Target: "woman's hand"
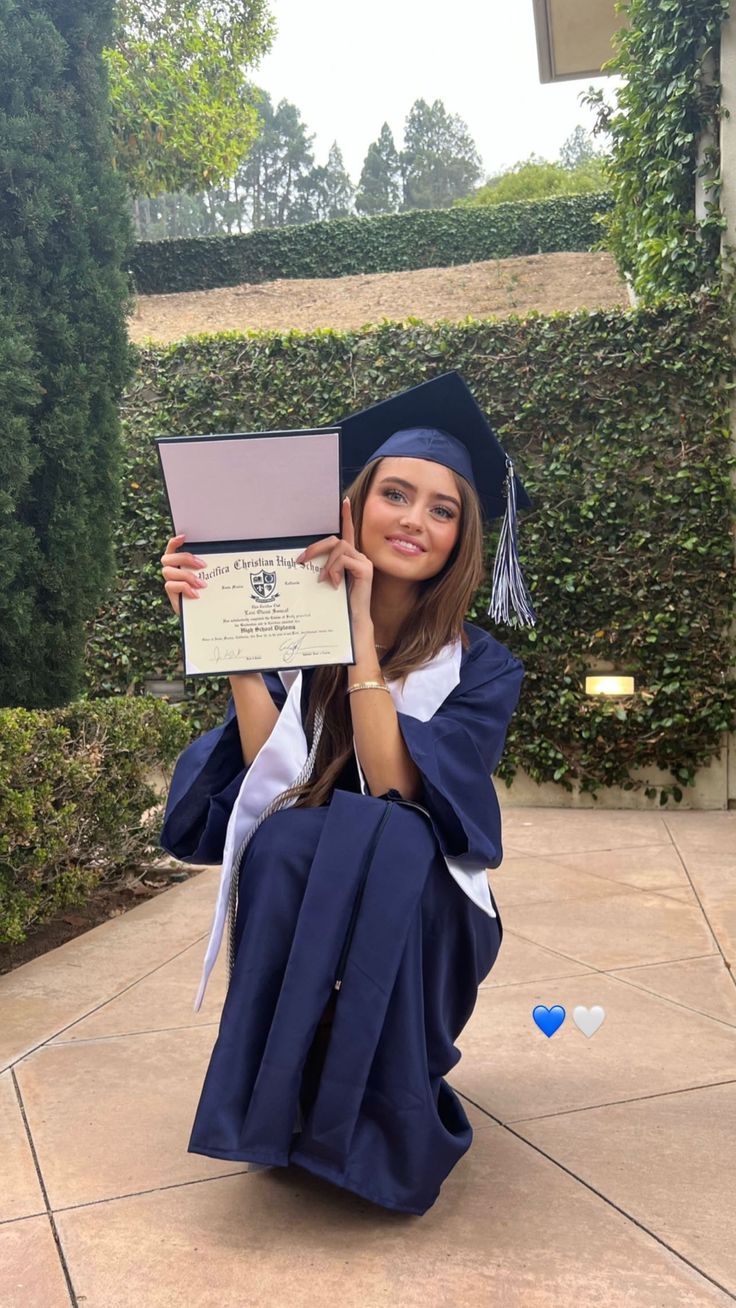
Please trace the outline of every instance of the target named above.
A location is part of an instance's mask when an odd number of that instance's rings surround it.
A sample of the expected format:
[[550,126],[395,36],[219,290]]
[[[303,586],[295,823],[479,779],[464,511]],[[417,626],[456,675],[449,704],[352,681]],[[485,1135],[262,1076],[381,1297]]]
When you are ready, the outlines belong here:
[[174,611],[178,616],[180,612],[181,593],[190,598],[199,598],[199,588],[207,587],[207,582],[197,576],[195,569],[207,566],[203,560],[194,555],[183,552],[176,552],[176,547],[185,541],[185,534],[182,533],[169,539],[164,553],[161,558],[162,574],[165,580],[164,588]]
[[362,627],[369,627],[372,621],[370,607],[373,576],[373,563],[355,547],[355,537],[350,502],[346,496],[342,505],[342,538],[330,536],[312,544],[298,557],[297,562],[304,563],[327,552],[327,558],[320,573],[319,581],[331,581],[337,588],[344,574],[348,573],[348,589],[351,615],[354,623]]

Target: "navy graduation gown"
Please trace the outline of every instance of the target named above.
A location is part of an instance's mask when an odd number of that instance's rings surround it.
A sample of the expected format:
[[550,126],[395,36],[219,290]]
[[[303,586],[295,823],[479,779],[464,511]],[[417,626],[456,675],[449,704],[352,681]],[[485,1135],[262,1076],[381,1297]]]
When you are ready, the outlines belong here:
[[[423,779],[422,809],[406,803],[393,791],[381,799],[359,793],[357,775],[347,767],[327,806],[289,809],[274,813],[257,829],[245,851],[240,873],[233,970],[188,1149],[218,1158],[284,1166],[293,1162],[388,1209],[421,1214],[435,1202],[445,1177],[471,1144],[472,1130],[460,1100],[443,1078],[461,1057],[454,1043],[473,1011],[478,988],[496,959],[502,936],[501,918],[484,913],[451,875],[444,857],[471,854],[495,869],[502,860],[500,811],[490,775],[498,764],[523,677],[523,665],[489,634],[467,623],[470,647],[462,653],[459,683],[427,722],[399,712],[401,733]],[[232,698],[222,725],[193,742],[176,761],[160,844],[184,862],[218,862],[222,857],[226,826],[245,773]],[[267,684],[279,708],[286,697],[278,677],[268,674]],[[329,1005],[332,1029],[319,1023]],[[301,709],[306,709],[309,679],[306,675]]]

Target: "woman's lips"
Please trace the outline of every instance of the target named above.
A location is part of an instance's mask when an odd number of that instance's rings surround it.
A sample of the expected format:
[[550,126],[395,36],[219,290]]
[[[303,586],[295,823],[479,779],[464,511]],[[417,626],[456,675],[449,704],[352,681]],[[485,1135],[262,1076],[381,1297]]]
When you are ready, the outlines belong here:
[[426,552],[423,547],[400,537],[391,537],[386,540],[399,552],[408,556],[417,556]]

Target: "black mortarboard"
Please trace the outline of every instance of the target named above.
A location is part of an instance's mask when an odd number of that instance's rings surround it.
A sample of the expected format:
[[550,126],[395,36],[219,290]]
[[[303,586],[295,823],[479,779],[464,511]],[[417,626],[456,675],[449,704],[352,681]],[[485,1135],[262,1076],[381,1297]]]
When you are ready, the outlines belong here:
[[462,475],[475,488],[487,519],[504,516],[494,565],[490,613],[496,621],[509,623],[509,606],[513,608],[521,626],[535,624],[536,618],[518,559],[516,509],[534,507],[505,451],[461,375],[453,370],[341,420],[344,486],[349,484],[368,462],[384,457],[413,457],[438,462]]

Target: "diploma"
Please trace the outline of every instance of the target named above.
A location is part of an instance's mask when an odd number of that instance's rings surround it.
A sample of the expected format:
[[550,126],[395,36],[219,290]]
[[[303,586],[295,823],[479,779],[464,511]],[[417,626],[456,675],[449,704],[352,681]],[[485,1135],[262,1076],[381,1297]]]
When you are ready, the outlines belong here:
[[320,583],[317,577],[328,555],[297,565],[300,548],[201,554],[207,566],[197,572],[207,583],[196,600],[182,596],[182,611],[185,675],[222,675],[244,671],[258,671],[350,663],[354,661],[344,576],[337,588],[328,580]]
[[337,589],[329,581],[317,582],[325,557],[298,566],[296,559],[311,543],[340,532],[340,428],[316,428],[284,432],[229,433],[204,436],[159,437],[156,442],[175,533],[187,536],[179,551],[197,554],[207,565],[197,572],[207,583],[195,600],[182,595],[180,610],[185,676],[200,676],[354,663],[347,588],[344,577]]

